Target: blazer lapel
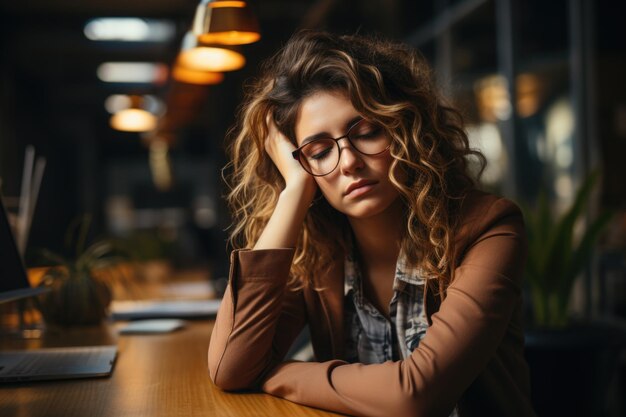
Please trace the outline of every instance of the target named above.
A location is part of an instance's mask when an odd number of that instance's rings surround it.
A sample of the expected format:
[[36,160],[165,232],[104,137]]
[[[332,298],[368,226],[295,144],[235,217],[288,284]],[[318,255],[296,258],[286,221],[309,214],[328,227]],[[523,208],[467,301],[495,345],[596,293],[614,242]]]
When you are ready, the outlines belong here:
[[320,361],[335,359],[344,359],[345,353],[343,311],[344,264],[342,255],[333,264],[328,274],[315,280],[313,285],[317,288],[308,287],[304,294],[307,300],[310,328],[316,359]]

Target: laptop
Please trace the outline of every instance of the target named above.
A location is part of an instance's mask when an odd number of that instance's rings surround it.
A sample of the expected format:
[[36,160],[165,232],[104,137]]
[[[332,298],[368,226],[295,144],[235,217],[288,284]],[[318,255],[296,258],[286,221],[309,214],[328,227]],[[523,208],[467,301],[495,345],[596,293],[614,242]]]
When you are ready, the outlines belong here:
[[8,216],[2,201],[2,195],[0,195],[0,303],[11,301],[40,294],[48,290],[45,288],[32,288],[29,283],[23,263],[18,251],[8,220]]
[[117,346],[92,346],[86,347],[79,347],[48,348],[32,350],[12,351],[0,351],[0,382],[18,382],[100,377],[110,376],[117,354]]
[[[62,348],[47,348],[32,350],[8,351],[0,351],[0,382],[11,382],[68,379],[106,376],[111,374],[117,354],[117,346],[103,346],[72,347]],[[0,303],[7,302],[36,295],[47,290],[43,288],[32,288],[27,278],[26,272],[10,228],[6,211],[0,194]]]

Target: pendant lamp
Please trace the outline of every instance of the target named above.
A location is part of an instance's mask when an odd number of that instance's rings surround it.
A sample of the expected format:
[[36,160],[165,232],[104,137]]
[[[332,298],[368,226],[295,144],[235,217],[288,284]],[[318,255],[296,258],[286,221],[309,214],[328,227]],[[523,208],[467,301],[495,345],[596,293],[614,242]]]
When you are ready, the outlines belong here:
[[242,68],[245,64],[245,57],[240,53],[231,47],[208,45],[201,43],[192,32],[188,32],[184,37],[182,46],[177,61],[177,65],[190,69],[198,71],[221,72],[233,71]]
[[148,132],[156,129],[158,117],[147,109],[149,103],[142,97],[138,96],[129,96],[127,105],[115,110],[109,121],[111,127],[116,130],[128,132]]
[[224,77],[223,73],[206,71],[196,70],[184,67],[180,65],[175,65],[172,71],[172,77],[177,81],[191,84],[206,85],[213,85],[221,83],[223,81]]
[[198,38],[200,42],[207,43],[225,45],[240,45],[252,43],[258,41],[260,37],[259,24],[246,1],[215,0],[202,0],[197,7],[192,26],[192,31]]

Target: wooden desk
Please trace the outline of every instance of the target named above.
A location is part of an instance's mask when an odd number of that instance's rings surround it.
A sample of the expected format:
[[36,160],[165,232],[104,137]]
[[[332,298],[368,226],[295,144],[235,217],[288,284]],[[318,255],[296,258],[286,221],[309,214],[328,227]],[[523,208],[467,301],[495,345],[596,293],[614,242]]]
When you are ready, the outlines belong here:
[[83,329],[47,335],[42,341],[28,342],[2,341],[3,349],[27,345],[30,347],[113,343],[117,340],[119,351],[113,374],[108,378],[0,385],[0,417],[38,416],[55,417],[91,417],[106,416],[117,417],[200,416],[204,417],[291,416],[338,416],[331,413],[302,406],[264,394],[256,393],[237,394],[225,393],[212,384],[208,375],[206,360],[212,321],[191,321],[185,329],[164,335],[147,335],[117,336],[114,327],[105,327],[98,329]]

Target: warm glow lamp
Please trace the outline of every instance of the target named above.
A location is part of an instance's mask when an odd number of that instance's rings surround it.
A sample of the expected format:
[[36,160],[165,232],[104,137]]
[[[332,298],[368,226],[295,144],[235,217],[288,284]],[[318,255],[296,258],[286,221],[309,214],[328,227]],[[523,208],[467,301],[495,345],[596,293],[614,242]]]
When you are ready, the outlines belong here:
[[130,109],[125,109],[118,112],[113,115],[110,120],[110,124],[112,128],[120,131],[135,132],[144,132],[152,130],[156,127],[157,117],[145,110],[129,108]]
[[245,64],[245,59],[243,55],[236,51],[230,48],[211,46],[200,43],[192,32],[188,32],[184,37],[182,47],[178,57],[177,64],[186,68],[198,71],[220,72],[233,71],[242,68]]
[[116,130],[128,132],[148,132],[154,130],[157,125],[157,116],[149,111],[145,109],[145,101],[142,97],[136,96],[130,96],[127,105],[122,108],[115,109],[115,112],[111,117],[109,122],[111,127]]
[[212,85],[221,83],[225,77],[222,73],[196,70],[187,68],[180,65],[175,65],[172,71],[172,77],[177,81],[191,84],[208,85]]
[[260,34],[258,22],[256,18],[245,1],[215,0],[202,0],[197,7],[192,26],[192,31],[198,38],[201,42],[206,43],[229,45],[241,45],[255,42],[260,39]]

